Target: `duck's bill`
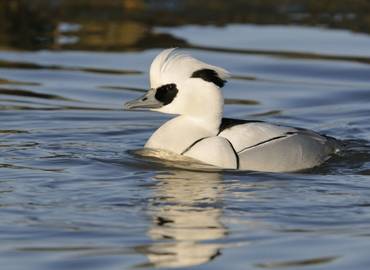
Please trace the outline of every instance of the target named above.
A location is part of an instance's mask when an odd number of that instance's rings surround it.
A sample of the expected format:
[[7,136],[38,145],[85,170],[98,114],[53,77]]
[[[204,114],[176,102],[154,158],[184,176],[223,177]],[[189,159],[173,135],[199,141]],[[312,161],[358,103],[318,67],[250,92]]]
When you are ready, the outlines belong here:
[[155,91],[154,89],[150,89],[146,94],[134,100],[128,102],[124,104],[124,110],[146,110],[159,108],[163,106],[163,104],[155,98]]

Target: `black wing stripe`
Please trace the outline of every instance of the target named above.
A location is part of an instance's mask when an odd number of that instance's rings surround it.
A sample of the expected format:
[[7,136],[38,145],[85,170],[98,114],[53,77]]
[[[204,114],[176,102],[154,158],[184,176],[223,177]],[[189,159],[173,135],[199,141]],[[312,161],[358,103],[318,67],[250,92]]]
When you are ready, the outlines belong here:
[[181,154],[182,155],[189,151],[191,148],[201,141],[210,137],[204,137],[202,138],[201,138],[195,141],[184,150]]
[[274,137],[265,141],[263,141],[251,146],[249,146],[237,152],[238,153],[240,153],[248,149],[250,149],[266,143],[276,140],[286,137],[293,134],[287,134],[285,135]]
[[233,126],[245,124],[250,123],[260,123],[264,121],[254,120],[244,120],[238,119],[226,118],[222,118],[221,125],[220,123],[219,131],[218,135],[223,131],[227,129],[232,128]]
[[236,169],[239,169],[240,163],[239,157],[238,154],[235,149],[231,142],[227,139],[225,137],[226,141],[230,144],[230,146],[232,149],[235,155],[236,159]]

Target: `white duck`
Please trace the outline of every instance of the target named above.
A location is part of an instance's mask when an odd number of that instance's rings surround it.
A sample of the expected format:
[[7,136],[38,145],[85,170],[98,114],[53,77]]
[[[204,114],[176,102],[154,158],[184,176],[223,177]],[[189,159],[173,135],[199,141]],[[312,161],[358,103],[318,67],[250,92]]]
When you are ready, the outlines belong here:
[[153,61],[150,68],[150,88],[144,96],[125,104],[125,110],[144,109],[178,115],[161,126],[154,133],[146,143],[145,148],[164,150],[196,159],[221,168],[232,169],[278,172],[297,171],[314,167],[321,164],[337,151],[337,145],[336,140],[308,130],[271,124],[259,121],[251,121],[223,118],[224,99],[221,90],[229,76],[228,72],[221,68],[204,63],[188,55],[180,54],[174,49],[165,49]]

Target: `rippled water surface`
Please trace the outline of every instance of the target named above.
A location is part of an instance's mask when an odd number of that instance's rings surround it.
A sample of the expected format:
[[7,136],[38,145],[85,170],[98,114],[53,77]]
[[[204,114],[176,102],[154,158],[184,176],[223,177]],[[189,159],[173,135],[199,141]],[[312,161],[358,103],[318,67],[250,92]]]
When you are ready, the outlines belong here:
[[[189,25],[173,27],[154,27],[153,32],[186,43],[186,51],[207,62],[227,68],[234,75],[224,89],[226,102],[225,115],[236,118],[261,120],[313,129],[342,140],[345,147],[341,153],[322,166],[303,173],[280,174],[192,169],[179,168],[176,164],[140,157],[133,150],[140,149],[151,134],[168,116],[146,112],[127,112],[122,110],[122,103],[136,97],[148,87],[148,68],[154,56],[162,50],[147,43],[145,49],[127,50],[52,49],[32,50],[3,48],[0,52],[0,260],[5,269],[115,269],[189,267],[206,269],[368,269],[370,264],[370,111],[370,38],[368,34],[320,27],[272,25],[228,24],[222,27]],[[60,27],[73,33],[58,44],[78,42],[79,37],[72,34],[84,25],[63,23]]]

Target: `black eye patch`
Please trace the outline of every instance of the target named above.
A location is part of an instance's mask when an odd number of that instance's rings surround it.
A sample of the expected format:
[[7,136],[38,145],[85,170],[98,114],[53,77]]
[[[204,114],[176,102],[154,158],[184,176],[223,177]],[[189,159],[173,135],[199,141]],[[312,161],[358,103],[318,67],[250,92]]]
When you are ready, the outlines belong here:
[[163,103],[165,105],[171,103],[176,96],[178,92],[178,90],[176,86],[176,84],[166,84],[156,89],[156,91],[155,98],[159,101]]
[[192,73],[191,77],[194,78],[200,78],[208,82],[211,82],[221,88],[225,85],[226,82],[227,81],[222,79],[218,76],[217,72],[211,69],[201,69]]

